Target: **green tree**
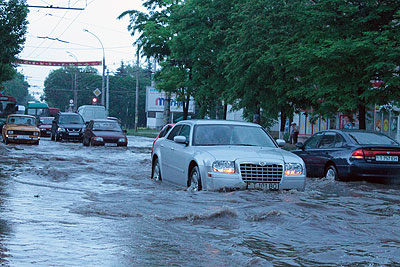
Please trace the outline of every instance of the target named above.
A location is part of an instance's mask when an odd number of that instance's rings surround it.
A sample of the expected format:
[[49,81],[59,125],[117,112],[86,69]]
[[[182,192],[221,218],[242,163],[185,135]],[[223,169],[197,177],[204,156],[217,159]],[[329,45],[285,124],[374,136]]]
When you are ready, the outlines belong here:
[[29,95],[29,90],[27,89],[31,86],[29,86],[28,82],[25,81],[25,79],[24,75],[20,73],[16,73],[16,74],[12,80],[6,81],[2,83],[2,85],[4,89],[5,94],[8,95],[15,97],[17,99],[17,103],[21,105],[25,105],[28,101],[32,99],[32,96]]
[[9,0],[0,2],[0,74],[0,82],[12,79],[15,73],[12,63],[16,60],[15,56],[22,50],[22,45],[25,41],[25,37],[27,26],[27,21],[26,19],[28,11],[25,0]]
[[[350,113],[358,113],[361,130],[366,128],[366,113],[368,104],[383,103],[399,98],[399,70],[400,62],[399,39],[400,35],[399,20],[399,2],[391,0],[376,1],[372,0],[353,1],[341,0],[323,0],[314,1],[312,5],[307,5],[304,15],[307,19],[302,24],[300,28],[303,33],[302,39],[298,39],[297,56],[292,57],[292,63],[303,69],[301,78],[304,88],[308,88],[308,97],[313,103],[314,110],[320,114],[339,112]],[[376,79],[385,81],[384,85],[378,89],[371,89],[371,81]],[[303,37],[307,32],[307,38]],[[304,89],[298,93],[304,93]]]

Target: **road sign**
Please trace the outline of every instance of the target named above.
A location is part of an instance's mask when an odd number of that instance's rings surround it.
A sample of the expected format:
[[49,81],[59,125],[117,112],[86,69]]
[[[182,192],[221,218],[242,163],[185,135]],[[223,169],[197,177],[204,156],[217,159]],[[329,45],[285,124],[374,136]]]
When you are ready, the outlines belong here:
[[96,97],[98,97],[101,93],[101,92],[97,87],[93,92]]

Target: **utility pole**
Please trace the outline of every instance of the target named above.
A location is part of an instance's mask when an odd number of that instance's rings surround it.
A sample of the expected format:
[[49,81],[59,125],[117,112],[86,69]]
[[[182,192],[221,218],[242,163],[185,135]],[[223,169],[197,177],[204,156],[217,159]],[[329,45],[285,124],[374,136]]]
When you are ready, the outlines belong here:
[[76,60],[77,66],[75,67],[74,80],[73,97],[74,95],[73,102],[74,106],[73,107],[73,111],[76,112],[78,107],[77,105],[78,97],[77,80],[77,72],[79,71],[78,62],[78,58],[72,53],[68,51],[66,51],[68,54]]
[[138,126],[138,113],[139,95],[139,48],[138,46],[137,53],[137,62],[136,79],[136,91],[135,108],[135,121],[134,125],[135,129],[135,132],[137,132]]
[[106,111],[109,112],[109,71],[107,68],[107,74],[106,89]]

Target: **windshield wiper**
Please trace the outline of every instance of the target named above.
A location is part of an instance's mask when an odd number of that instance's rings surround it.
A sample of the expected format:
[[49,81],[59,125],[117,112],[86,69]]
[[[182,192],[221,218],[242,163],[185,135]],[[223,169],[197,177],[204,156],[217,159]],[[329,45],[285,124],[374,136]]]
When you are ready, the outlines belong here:
[[233,145],[240,146],[255,146],[257,145],[249,144],[235,144]]

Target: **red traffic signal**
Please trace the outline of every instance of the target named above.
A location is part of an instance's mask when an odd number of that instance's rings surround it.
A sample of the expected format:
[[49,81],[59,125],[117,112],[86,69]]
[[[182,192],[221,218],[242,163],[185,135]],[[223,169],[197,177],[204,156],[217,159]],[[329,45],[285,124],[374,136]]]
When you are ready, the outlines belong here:
[[97,104],[97,99],[98,98],[94,97],[92,99],[92,104]]

